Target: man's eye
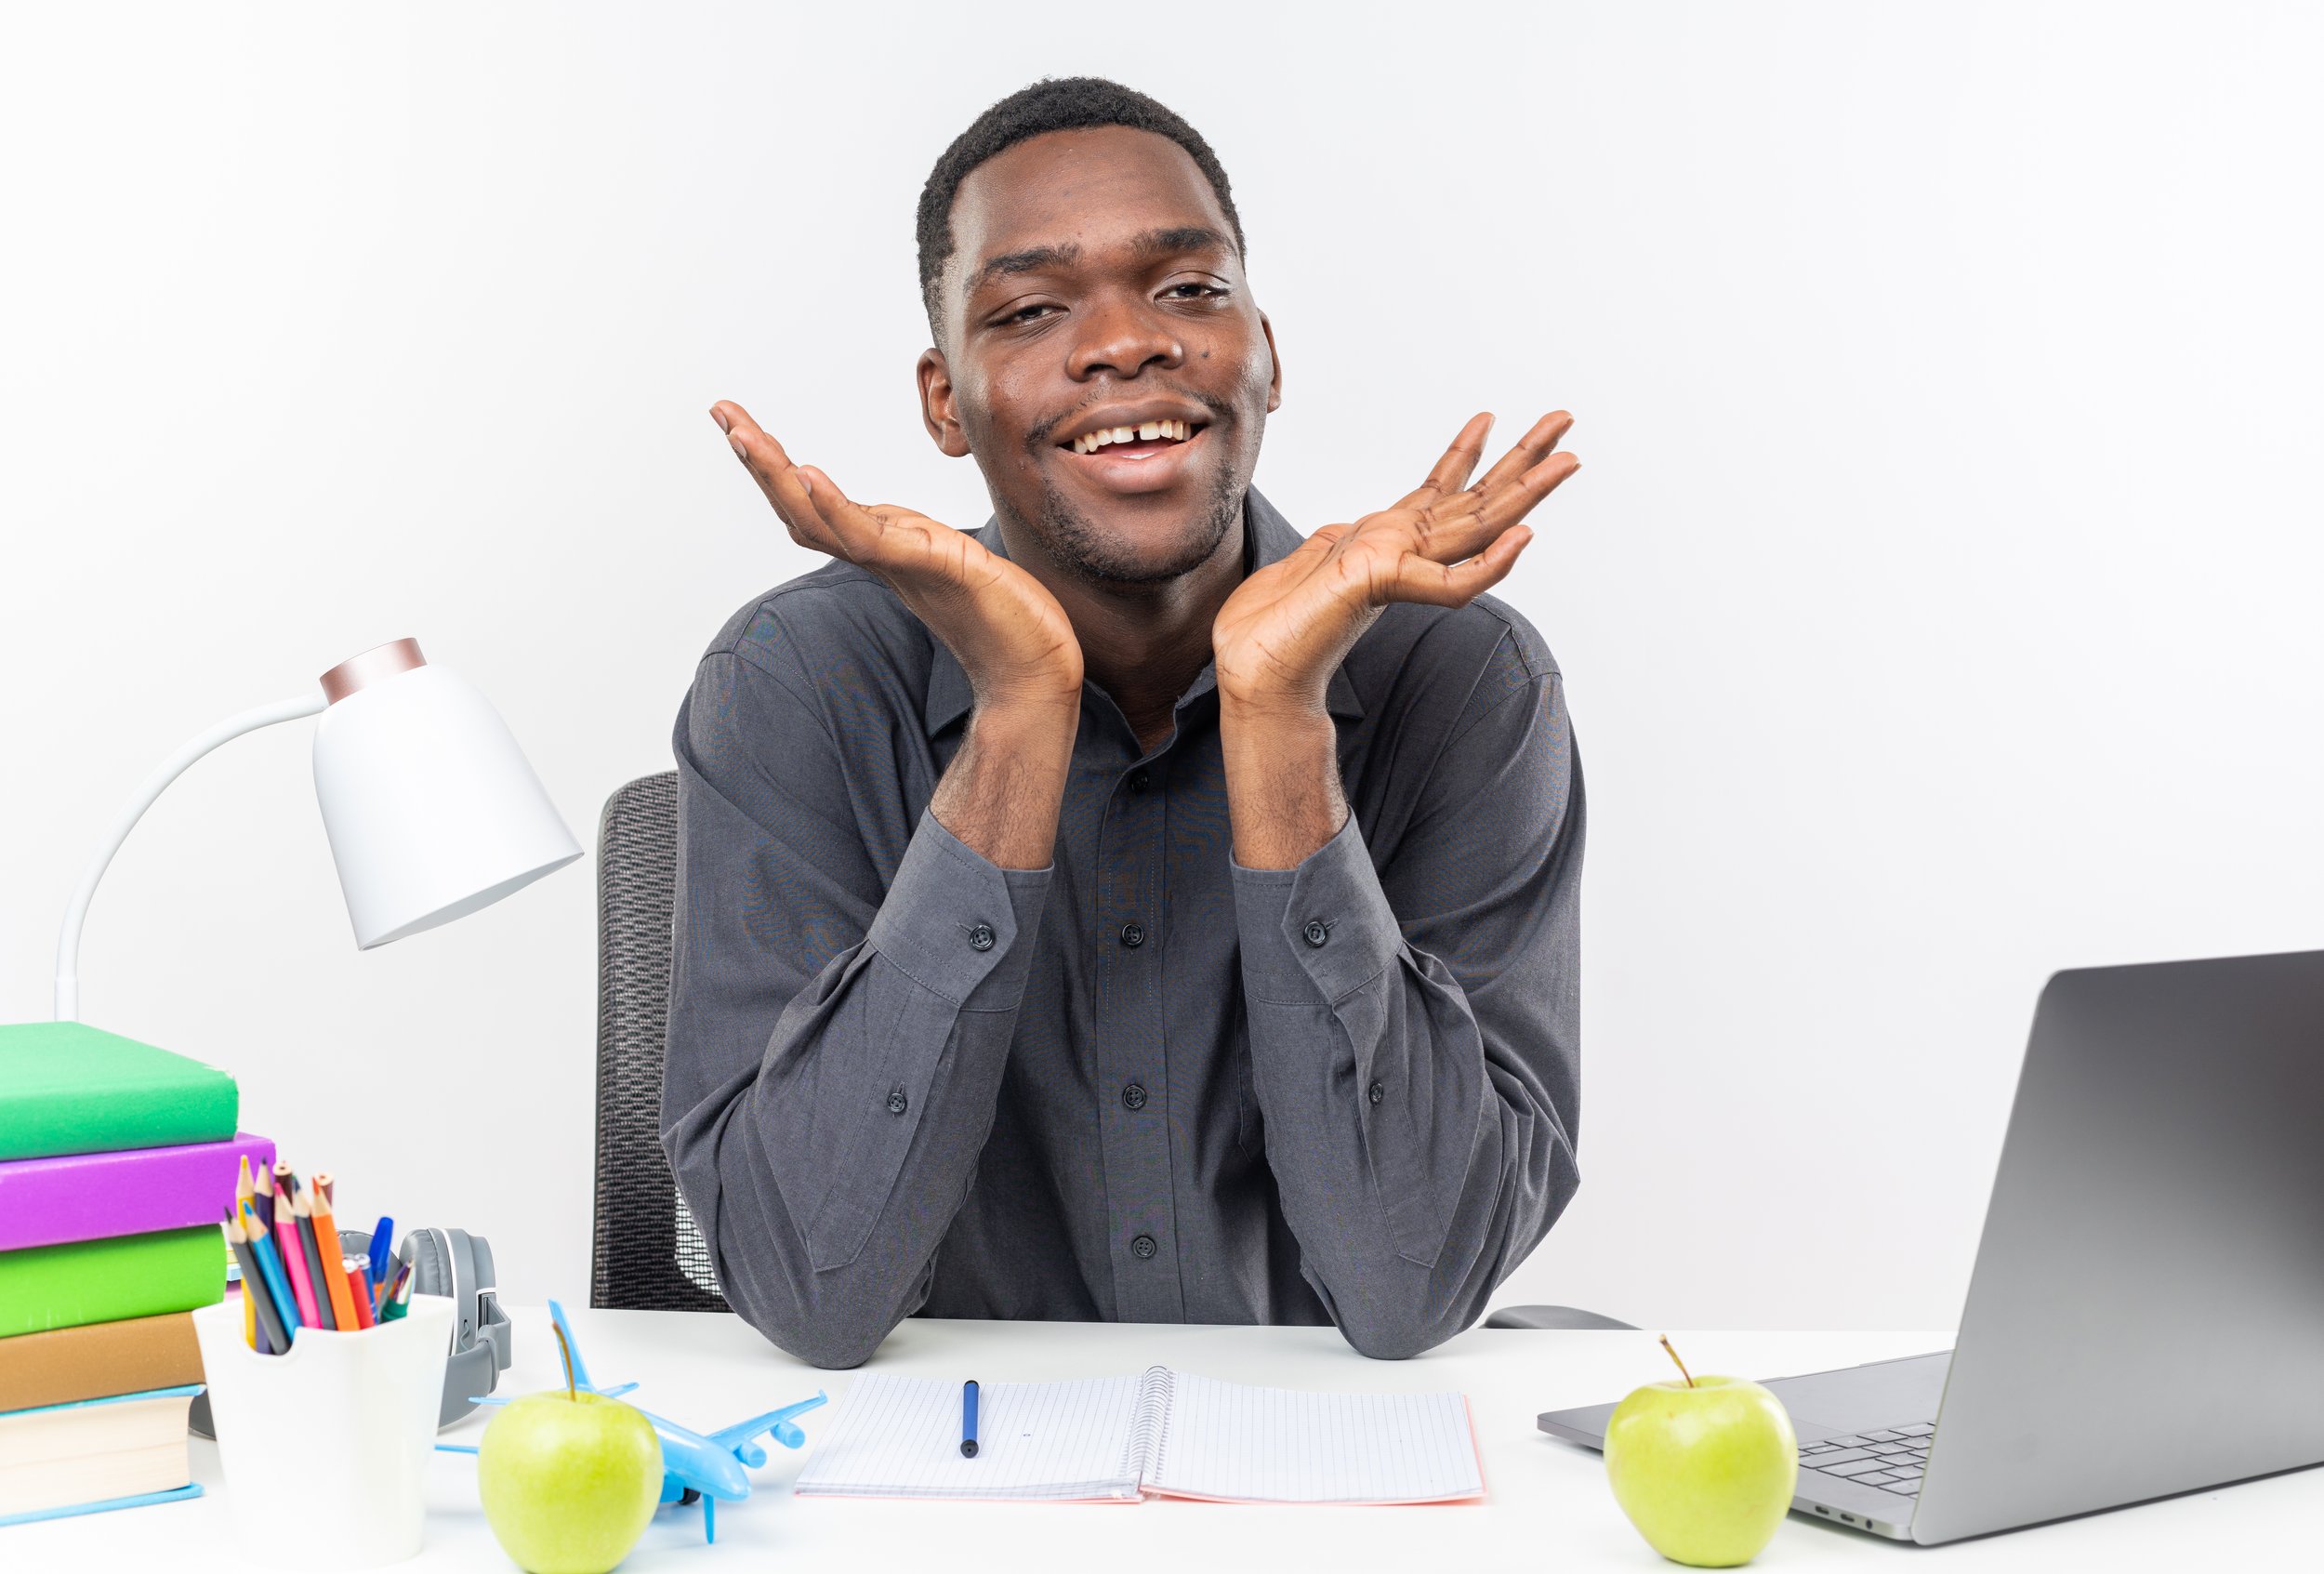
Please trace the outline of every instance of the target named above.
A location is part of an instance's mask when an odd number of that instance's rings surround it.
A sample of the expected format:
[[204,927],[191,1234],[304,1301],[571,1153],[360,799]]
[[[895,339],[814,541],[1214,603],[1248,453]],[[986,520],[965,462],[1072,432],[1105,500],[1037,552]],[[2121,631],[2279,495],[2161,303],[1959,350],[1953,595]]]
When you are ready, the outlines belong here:
[[1053,311],[1056,308],[1049,303],[1036,303],[1020,308],[1005,315],[998,320],[999,325],[1014,325],[1037,320],[1044,314]]
[[1187,282],[1169,286],[1165,292],[1166,298],[1175,299],[1194,299],[1221,298],[1227,293],[1223,288],[1194,282]]

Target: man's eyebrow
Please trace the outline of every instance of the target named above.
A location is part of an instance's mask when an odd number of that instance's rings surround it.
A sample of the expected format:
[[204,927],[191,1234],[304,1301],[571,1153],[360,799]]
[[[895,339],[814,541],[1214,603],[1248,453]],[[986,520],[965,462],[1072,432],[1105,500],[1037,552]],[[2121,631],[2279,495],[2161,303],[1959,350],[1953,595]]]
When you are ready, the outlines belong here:
[[1066,244],[1037,246],[997,256],[986,261],[970,281],[968,287],[971,292],[996,277],[1027,272],[1048,268],[1070,266],[1079,259],[1080,248],[1076,244]]
[[1224,250],[1234,249],[1227,238],[1214,230],[1202,226],[1182,226],[1151,231],[1141,236],[1134,245],[1141,254],[1148,257],[1212,249]]
[[[999,277],[1076,265],[1081,258],[1081,247],[1073,242],[1036,246],[997,256],[985,261],[968,282],[969,293]],[[1132,242],[1132,249],[1143,258],[1206,250],[1233,250],[1232,243],[1217,231],[1205,226],[1181,226],[1148,231]]]

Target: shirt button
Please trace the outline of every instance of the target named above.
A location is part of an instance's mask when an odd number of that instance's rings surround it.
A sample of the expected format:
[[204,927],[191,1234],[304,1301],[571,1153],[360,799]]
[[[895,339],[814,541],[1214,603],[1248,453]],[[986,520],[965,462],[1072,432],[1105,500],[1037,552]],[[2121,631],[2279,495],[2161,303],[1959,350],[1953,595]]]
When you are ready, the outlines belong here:
[[1326,925],[1319,919],[1312,919],[1307,922],[1302,931],[1303,937],[1308,945],[1314,947],[1321,947],[1327,942],[1328,931]]
[[1370,1103],[1375,1105],[1381,1104],[1385,1096],[1384,1087],[1380,1081],[1374,1080],[1368,1086],[1367,1096]]
[[1147,791],[1151,783],[1150,774],[1142,768],[1133,772],[1128,779],[1129,789],[1133,794],[1142,794]]
[[1150,1235],[1142,1234],[1134,1237],[1130,1245],[1133,1255],[1142,1260],[1153,1259],[1158,1250],[1156,1242]]
[[1142,925],[1135,922],[1131,922],[1124,925],[1120,932],[1120,943],[1126,947],[1136,948],[1142,946],[1145,938],[1145,932]]
[[1142,1084],[1133,1081],[1124,1087],[1121,1093],[1121,1100],[1125,1107],[1134,1112],[1142,1109],[1147,1102],[1147,1092]]
[[891,1089],[886,1099],[886,1107],[891,1115],[900,1116],[905,1113],[908,1107],[908,1099],[905,1089],[900,1085]]
[[981,922],[971,926],[968,932],[968,942],[972,949],[982,952],[991,949],[996,942],[995,932],[989,924]]

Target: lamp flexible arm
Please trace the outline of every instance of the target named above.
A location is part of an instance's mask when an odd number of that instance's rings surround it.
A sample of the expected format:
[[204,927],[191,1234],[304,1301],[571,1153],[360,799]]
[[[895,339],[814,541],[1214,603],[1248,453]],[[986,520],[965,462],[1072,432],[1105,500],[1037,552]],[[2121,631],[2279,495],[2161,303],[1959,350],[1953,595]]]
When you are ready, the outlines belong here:
[[136,824],[165,789],[198,760],[226,742],[259,728],[318,714],[325,708],[328,699],[319,689],[243,712],[225,720],[185,743],[156,768],[112,823],[87,866],[65,913],[59,939],[55,988],[55,1018],[62,1022],[78,1019],[77,953],[87,909],[103,874]]

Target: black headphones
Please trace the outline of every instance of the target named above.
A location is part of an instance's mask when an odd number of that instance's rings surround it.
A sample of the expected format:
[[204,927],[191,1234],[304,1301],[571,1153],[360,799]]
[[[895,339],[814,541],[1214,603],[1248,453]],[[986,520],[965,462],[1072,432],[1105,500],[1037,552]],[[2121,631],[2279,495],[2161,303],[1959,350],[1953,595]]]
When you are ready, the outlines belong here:
[[[412,1293],[452,1298],[456,1313],[439,1416],[439,1427],[447,1426],[476,1410],[478,1398],[492,1392],[511,1360],[512,1328],[497,1301],[494,1262],[488,1241],[460,1229],[417,1228],[405,1237],[395,1257],[412,1264]],[[372,1244],[369,1231],[342,1229],[337,1235],[344,1256],[367,1256]],[[190,1422],[196,1434],[215,1437],[206,1391],[193,1398]]]

